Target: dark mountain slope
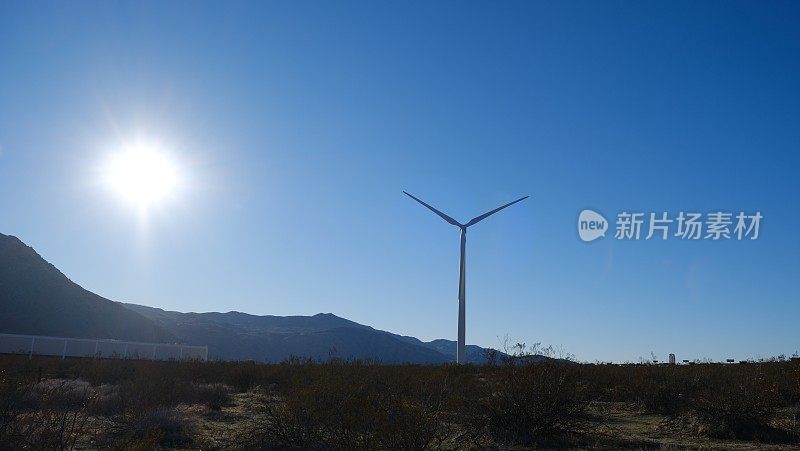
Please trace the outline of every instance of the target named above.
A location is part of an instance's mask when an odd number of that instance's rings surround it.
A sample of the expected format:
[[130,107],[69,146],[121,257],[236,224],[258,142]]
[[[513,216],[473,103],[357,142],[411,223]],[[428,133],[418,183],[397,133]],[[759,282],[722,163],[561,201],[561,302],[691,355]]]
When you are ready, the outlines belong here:
[[0,331],[10,333],[89,338],[112,338],[136,341],[159,342],[173,342],[175,337],[149,319],[120,305],[86,290],[76,284],[16,237],[0,234]]
[[451,359],[437,351],[400,340],[394,335],[329,314],[319,314],[312,316],[256,316],[238,312],[218,313],[186,313],[174,312],[133,304],[124,305],[152,320],[189,344],[209,345],[209,358],[234,359],[251,359],[259,361],[278,362],[293,356],[324,360],[334,357],[345,359],[373,359],[388,363],[444,363]]
[[[0,332],[10,333],[85,338],[105,338],[150,342],[177,342],[208,346],[210,359],[249,359],[268,362],[282,361],[292,356],[324,360],[334,357],[345,359],[369,359],[389,363],[444,363],[454,361],[455,343],[442,340],[426,343],[412,337],[405,337],[382,331],[328,313],[309,316],[257,316],[239,312],[217,313],[180,313],[132,304],[122,304],[103,298],[80,287],[17,238],[0,234]],[[471,345],[468,349],[468,359],[475,363],[483,363],[484,349]]]
[[[414,337],[402,336],[379,330],[328,313],[309,316],[257,316],[239,312],[181,313],[133,304],[123,304],[127,307],[153,320],[175,335],[184,338],[188,344],[208,344],[211,357],[235,359],[249,359],[269,361],[280,361],[292,355],[324,360],[331,356],[342,358],[376,359],[389,363],[411,362],[416,363],[436,363],[451,362],[455,360],[456,342],[447,340],[435,340],[431,342],[423,342]],[[467,345],[467,360],[472,363],[485,363],[487,350],[478,346]]]

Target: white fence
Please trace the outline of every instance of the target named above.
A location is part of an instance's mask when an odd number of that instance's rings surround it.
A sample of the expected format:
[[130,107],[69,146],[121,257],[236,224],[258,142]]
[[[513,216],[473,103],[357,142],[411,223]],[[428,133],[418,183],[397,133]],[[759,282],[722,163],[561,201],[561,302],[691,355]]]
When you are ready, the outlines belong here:
[[0,353],[11,354],[25,354],[31,356],[36,355],[68,357],[121,358],[145,359],[154,360],[198,360],[207,361],[208,355],[208,346],[192,346],[186,345],[122,341],[110,339],[90,339],[21,335],[0,333]]

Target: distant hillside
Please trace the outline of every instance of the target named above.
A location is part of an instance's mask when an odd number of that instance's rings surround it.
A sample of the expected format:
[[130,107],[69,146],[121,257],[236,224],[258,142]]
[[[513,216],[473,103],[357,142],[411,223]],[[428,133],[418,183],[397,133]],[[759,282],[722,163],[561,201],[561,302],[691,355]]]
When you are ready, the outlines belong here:
[[88,338],[112,338],[136,341],[159,342],[171,342],[177,338],[153,322],[113,301],[104,298],[84,289],[70,280],[56,268],[16,237],[0,234],[0,331],[10,333]]
[[[110,338],[136,341],[208,345],[210,358],[235,360],[248,359],[267,362],[278,362],[293,356],[310,358],[321,361],[334,357],[345,359],[370,359],[388,363],[411,363],[434,364],[454,361],[456,344],[452,341],[438,340],[428,342],[375,329],[328,313],[309,316],[257,316],[239,312],[181,313],[133,304],[121,304],[101,297],[78,286],[16,237],[0,234],[0,332],[85,338]],[[477,346],[467,346],[467,360],[472,363],[484,363],[486,350]]]
[[[439,339],[428,342],[424,342],[414,337],[403,336],[399,338],[407,342],[420,345],[446,355],[451,361],[455,361],[456,357],[456,352],[457,342],[453,340]],[[465,345],[465,355],[468,362],[479,364],[485,363],[487,359],[487,349],[476,345]],[[504,354],[498,351],[497,358]]]
[[388,363],[442,363],[450,361],[449,357],[432,349],[404,341],[394,335],[329,314],[319,314],[312,316],[256,316],[238,312],[218,313],[180,313],[132,304],[123,304],[127,307],[154,321],[189,344],[200,344],[209,345],[209,358],[236,359],[251,359],[259,361],[278,362],[294,356],[325,360],[331,357],[347,359],[375,359]]

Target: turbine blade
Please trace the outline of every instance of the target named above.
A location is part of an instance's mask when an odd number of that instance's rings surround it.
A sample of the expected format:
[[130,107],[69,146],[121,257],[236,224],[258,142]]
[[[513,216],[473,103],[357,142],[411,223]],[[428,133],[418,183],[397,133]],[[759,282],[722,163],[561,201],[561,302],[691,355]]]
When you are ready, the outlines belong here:
[[463,226],[459,222],[442,212],[409,193],[405,191],[402,192],[407,195],[421,204],[435,213],[450,224],[460,227]]
[[525,196],[521,198],[499,207],[486,213],[474,218],[465,224],[466,227],[473,225],[494,214],[512,205],[528,198],[530,196]]

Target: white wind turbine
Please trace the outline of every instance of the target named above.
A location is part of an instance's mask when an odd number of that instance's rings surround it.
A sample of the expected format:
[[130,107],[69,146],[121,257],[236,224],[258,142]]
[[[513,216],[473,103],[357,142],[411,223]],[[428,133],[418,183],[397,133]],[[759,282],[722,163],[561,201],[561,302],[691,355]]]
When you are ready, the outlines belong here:
[[458,296],[459,303],[457,353],[456,358],[457,364],[466,363],[465,354],[465,259],[466,237],[467,228],[498,212],[503,209],[523,200],[530,196],[525,196],[474,218],[463,224],[407,192],[402,191],[407,195],[435,213],[450,224],[459,227],[461,232],[460,247],[459,293]]

